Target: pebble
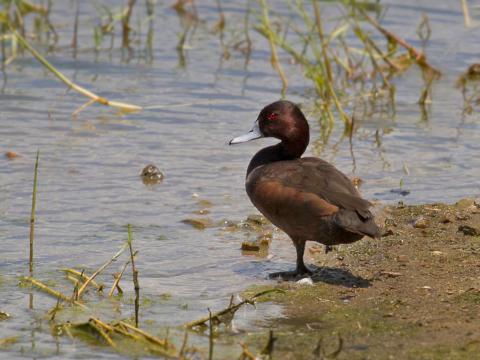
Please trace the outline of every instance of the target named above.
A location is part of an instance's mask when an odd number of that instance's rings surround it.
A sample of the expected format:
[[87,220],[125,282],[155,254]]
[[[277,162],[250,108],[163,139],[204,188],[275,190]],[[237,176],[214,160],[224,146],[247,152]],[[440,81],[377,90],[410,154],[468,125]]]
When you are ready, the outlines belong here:
[[429,226],[429,222],[425,217],[421,216],[419,216],[414,220],[413,225],[414,228],[424,229],[428,227]]
[[464,235],[469,236],[478,236],[480,235],[480,231],[477,229],[473,227],[466,225],[461,225],[458,227],[458,231],[463,233]]
[[313,281],[310,277],[306,277],[306,278],[301,279],[295,282],[298,284],[301,285],[313,286],[314,285]]
[[140,175],[142,178],[143,183],[146,185],[152,185],[158,183],[162,181],[164,177],[163,173],[154,165],[152,164],[148,164],[150,165],[145,166],[142,171]]

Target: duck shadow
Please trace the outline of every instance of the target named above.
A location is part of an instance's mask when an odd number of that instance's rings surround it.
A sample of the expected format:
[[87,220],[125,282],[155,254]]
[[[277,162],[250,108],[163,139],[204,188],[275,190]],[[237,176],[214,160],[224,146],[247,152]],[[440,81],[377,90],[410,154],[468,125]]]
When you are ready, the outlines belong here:
[[372,282],[369,280],[359,276],[352,274],[349,270],[341,269],[342,268],[326,267],[328,266],[322,267],[314,266],[310,265],[309,267],[312,272],[311,278],[314,283],[318,283],[321,282],[333,285],[337,285],[346,287],[351,288],[367,288],[372,286]]

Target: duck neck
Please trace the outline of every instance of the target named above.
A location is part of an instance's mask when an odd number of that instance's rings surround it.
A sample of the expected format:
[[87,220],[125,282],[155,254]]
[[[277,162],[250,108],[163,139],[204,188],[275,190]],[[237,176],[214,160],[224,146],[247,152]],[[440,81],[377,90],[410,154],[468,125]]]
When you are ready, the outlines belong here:
[[299,139],[283,140],[279,143],[275,145],[264,148],[255,154],[250,163],[247,170],[247,176],[257,167],[278,161],[294,160],[300,158],[303,153],[308,145],[308,136],[305,140]]

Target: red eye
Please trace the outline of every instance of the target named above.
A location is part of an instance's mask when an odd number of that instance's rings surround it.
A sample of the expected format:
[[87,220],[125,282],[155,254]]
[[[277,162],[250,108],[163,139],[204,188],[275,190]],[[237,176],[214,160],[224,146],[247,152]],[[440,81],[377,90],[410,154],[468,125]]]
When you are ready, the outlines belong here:
[[270,113],[267,117],[267,119],[271,121],[279,119],[278,118],[278,114],[274,113]]

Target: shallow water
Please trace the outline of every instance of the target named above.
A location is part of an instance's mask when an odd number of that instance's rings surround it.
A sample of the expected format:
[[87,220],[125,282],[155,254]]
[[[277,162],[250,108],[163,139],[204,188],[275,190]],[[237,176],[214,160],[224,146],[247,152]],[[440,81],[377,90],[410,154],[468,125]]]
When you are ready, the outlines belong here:
[[[266,273],[295,266],[293,248],[285,235],[276,232],[268,260],[241,255],[239,248],[245,232],[225,232],[218,226],[201,231],[181,222],[203,207],[199,200],[211,201],[209,217],[216,225],[225,219],[239,222],[255,211],[244,191],[244,174],[249,160],[256,150],[274,141],[263,140],[233,147],[227,145],[229,139],[248,130],[263,105],[279,98],[281,83],[270,65],[268,44],[252,30],[254,49],[246,70],[242,54],[233,51],[230,60],[222,60],[218,37],[209,32],[218,17],[215,1],[197,3],[199,15],[209,24],[199,26],[193,39],[187,39],[186,66],[181,68],[175,48],[181,28],[177,14],[163,2],[156,6],[154,62],[150,63],[135,57],[129,62],[121,62],[121,50],[93,52],[92,30],[94,7],[82,2],[79,41],[82,46],[75,60],[68,46],[72,35],[70,2],[56,1],[53,6],[52,21],[59,24],[60,49],[47,56],[52,63],[78,83],[108,98],[148,106],[182,103],[197,104],[184,107],[170,107],[121,116],[101,106],[92,106],[73,119],[70,114],[86,100],[57,81],[29,56],[17,59],[7,69],[7,81],[1,94],[0,161],[0,310],[11,313],[11,319],[2,322],[0,337],[19,336],[19,342],[11,347],[7,357],[40,356],[66,358],[89,358],[92,348],[63,338],[57,345],[42,317],[46,310],[55,305],[55,301],[39,293],[34,294],[35,311],[28,310],[29,294],[17,286],[18,277],[27,274],[29,221],[35,152],[40,149],[40,159],[35,246],[35,277],[62,282],[61,268],[70,267],[92,271],[112,256],[126,239],[126,223],[132,223],[142,294],[152,305],[141,308],[141,319],[150,319],[152,329],[176,326],[206,314],[206,308],[219,309],[226,305],[231,294],[240,292],[251,284],[267,283]],[[362,191],[365,196],[383,203],[401,200],[405,202],[451,201],[480,194],[480,129],[478,112],[462,117],[463,101],[460,91],[455,88],[456,79],[471,63],[478,62],[479,44],[475,35],[479,28],[465,29],[461,9],[451,1],[391,1],[384,25],[420,47],[415,31],[423,11],[429,15],[433,35],[427,46],[428,59],[445,74],[433,87],[433,102],[428,109],[428,120],[423,120],[417,101],[423,84],[417,70],[412,69],[397,79],[396,112],[394,118],[377,116],[360,120],[352,144],[354,161],[348,140],[339,141],[341,129],[338,125],[321,155],[346,173],[364,179]],[[281,309],[266,305],[241,310],[237,327],[250,332],[260,328],[258,322],[280,314]],[[289,99],[307,104],[311,100],[302,96],[309,87],[298,66],[288,64],[288,56],[282,56],[291,87],[287,93]],[[138,175],[147,163],[155,163],[165,174],[165,182],[156,186],[144,186]],[[244,1],[223,1],[223,8],[228,21],[241,23],[245,9]],[[319,126],[311,114],[312,141],[319,137]],[[10,161],[2,154],[10,149],[22,156]],[[399,188],[400,180],[409,194],[404,197],[391,190]],[[106,351],[95,354],[101,359],[117,356]],[[124,305],[121,316],[131,316],[131,308]],[[381,146],[374,140],[377,129],[381,134]],[[121,265],[121,261],[111,266],[116,272]],[[128,284],[124,281],[128,296],[132,296]],[[115,49],[119,49],[120,39],[117,35]],[[471,14],[479,21],[478,9]],[[279,11],[288,11],[279,5]]]

